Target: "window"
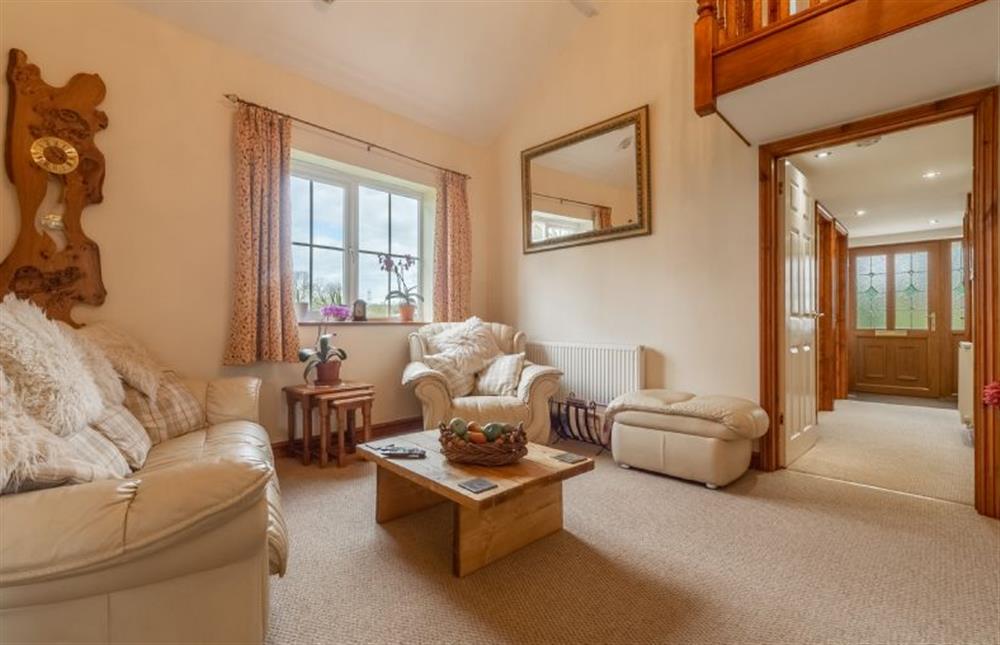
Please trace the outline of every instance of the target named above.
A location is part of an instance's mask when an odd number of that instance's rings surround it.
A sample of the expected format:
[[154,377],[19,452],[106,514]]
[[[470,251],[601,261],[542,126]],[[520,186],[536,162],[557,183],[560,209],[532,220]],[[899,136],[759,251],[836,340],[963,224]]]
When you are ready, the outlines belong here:
[[856,329],[887,329],[887,275],[886,271],[887,259],[886,255],[872,255],[870,256],[857,256],[856,261],[856,308],[857,312]]
[[338,168],[319,167],[311,163],[293,161],[291,192],[293,264],[297,302],[306,302],[313,312],[328,304],[349,304],[360,298],[367,302],[369,319],[388,318],[398,311],[398,301],[386,302],[387,293],[398,289],[394,277],[380,269],[378,254],[387,254],[399,259],[409,254],[416,262],[402,275],[407,287],[416,286],[423,297],[426,255],[423,250],[426,193],[414,189],[401,179],[398,186],[385,180],[350,174]]
[[540,241],[594,230],[594,222],[590,220],[535,210],[532,213],[532,241]]
[[928,254],[925,250],[906,253],[896,253],[894,257],[895,329],[928,330]]
[[951,304],[951,330],[956,331],[966,331],[966,309],[965,272],[963,246],[962,241],[953,241],[950,246]]

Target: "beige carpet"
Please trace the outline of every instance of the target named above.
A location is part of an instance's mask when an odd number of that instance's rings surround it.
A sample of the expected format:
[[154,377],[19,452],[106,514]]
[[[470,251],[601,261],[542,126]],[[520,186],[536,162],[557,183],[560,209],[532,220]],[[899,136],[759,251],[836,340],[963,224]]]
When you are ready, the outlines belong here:
[[974,455],[970,432],[960,423],[957,410],[846,400],[837,400],[834,412],[821,412],[819,418],[819,436],[817,444],[789,467],[793,470],[967,504],[974,504]]
[[1000,522],[982,518],[967,506],[906,496],[786,471],[772,474],[751,473],[722,491],[655,475],[618,469],[606,455],[599,457],[596,470],[565,483],[565,529],[459,581],[450,575],[451,516],[443,505],[378,527],[373,520],[374,472],[369,463],[322,471],[280,459],[279,470],[291,540],[291,558],[285,579],[273,578],[270,644],[343,643],[999,643],[1000,632]]

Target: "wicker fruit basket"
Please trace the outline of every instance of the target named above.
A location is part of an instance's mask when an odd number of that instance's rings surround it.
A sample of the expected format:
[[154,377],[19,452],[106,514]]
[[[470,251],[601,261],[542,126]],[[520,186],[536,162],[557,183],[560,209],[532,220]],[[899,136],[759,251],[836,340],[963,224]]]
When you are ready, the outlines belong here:
[[448,460],[456,463],[471,464],[485,466],[501,466],[515,463],[527,454],[527,439],[522,423],[515,427],[510,427],[508,432],[504,432],[498,439],[485,443],[474,443],[463,438],[454,432],[445,424],[440,424],[440,441],[443,453]]

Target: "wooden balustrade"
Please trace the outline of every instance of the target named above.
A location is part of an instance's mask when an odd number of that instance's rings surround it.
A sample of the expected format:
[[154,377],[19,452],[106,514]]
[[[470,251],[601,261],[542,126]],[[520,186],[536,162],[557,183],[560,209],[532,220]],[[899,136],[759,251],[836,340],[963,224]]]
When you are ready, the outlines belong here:
[[697,0],[697,17],[694,29],[695,51],[695,110],[702,116],[715,112],[715,100],[717,96],[892,34],[978,3],[982,0]]

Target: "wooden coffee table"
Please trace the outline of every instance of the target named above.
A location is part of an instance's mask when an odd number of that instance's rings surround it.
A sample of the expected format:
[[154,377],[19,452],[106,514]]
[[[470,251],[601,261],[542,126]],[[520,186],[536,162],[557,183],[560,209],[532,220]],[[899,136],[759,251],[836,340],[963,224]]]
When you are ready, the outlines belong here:
[[[488,467],[455,464],[447,461],[441,452],[437,429],[397,436],[358,446],[359,456],[377,465],[376,520],[380,524],[441,503],[452,503],[454,515],[453,574],[463,577],[527,545],[563,528],[562,480],[594,469],[593,459],[571,465],[553,458],[564,451],[532,443],[528,444],[528,454],[515,465]],[[425,459],[388,459],[380,455],[376,448],[389,445],[423,447],[427,455]],[[481,477],[497,484],[496,488],[476,494],[459,487],[459,482]]]

